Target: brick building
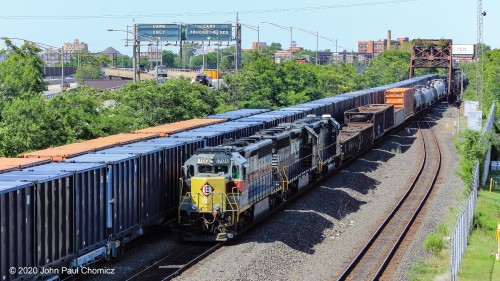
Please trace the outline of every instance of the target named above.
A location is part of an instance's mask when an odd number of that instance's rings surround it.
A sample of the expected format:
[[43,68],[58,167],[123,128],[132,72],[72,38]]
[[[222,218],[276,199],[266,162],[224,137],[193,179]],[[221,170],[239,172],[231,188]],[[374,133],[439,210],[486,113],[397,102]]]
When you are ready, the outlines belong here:
[[[390,49],[395,49],[404,43],[409,42],[409,37],[402,37],[395,39],[397,40],[392,40],[391,35],[391,30],[388,30],[387,39],[372,40],[364,41],[358,41],[358,53],[367,53],[374,57],[378,55],[384,51]],[[390,42],[390,45],[387,43]],[[393,47],[395,48],[390,48]]]

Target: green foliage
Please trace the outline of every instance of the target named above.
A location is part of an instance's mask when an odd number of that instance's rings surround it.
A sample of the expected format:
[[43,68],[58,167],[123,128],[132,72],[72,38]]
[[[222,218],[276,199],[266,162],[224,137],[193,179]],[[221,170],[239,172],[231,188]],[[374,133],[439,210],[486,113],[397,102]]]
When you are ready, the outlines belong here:
[[100,67],[98,67],[88,64],[86,64],[77,69],[75,76],[75,78],[79,80],[79,81],[88,80],[93,80],[100,79],[102,75],[101,76],[101,72]]
[[46,87],[46,84],[43,79],[44,77],[43,69],[44,61],[36,54],[41,51],[41,50],[33,44],[25,43],[20,47],[15,46],[8,40],[4,41],[8,49],[4,52],[7,57],[6,61],[0,62],[0,99],[5,101],[13,99],[20,96],[24,93],[40,93],[44,91]]
[[249,63],[245,64],[243,69],[233,74],[229,74],[224,77],[225,84],[222,88],[221,97],[230,105],[237,108],[276,108],[293,105],[357,89],[359,85],[356,70],[352,65],[345,64],[324,66],[309,64],[298,64],[291,61],[279,64],[267,57],[253,53]]
[[473,220],[473,229],[478,230],[489,232],[495,232],[497,228],[498,218],[500,215],[500,202],[498,201],[500,198],[500,193],[490,193],[484,190],[480,192],[481,199],[476,208],[474,213]]
[[52,113],[48,108],[47,104],[42,96],[30,94],[19,97],[6,104],[2,112],[2,120],[0,123],[0,155],[5,156],[15,156],[19,153],[29,150],[42,149],[47,147],[54,143],[61,143],[64,137],[60,130],[60,124],[54,117]]
[[48,110],[53,113],[53,119],[60,123],[63,131],[64,138],[61,142],[66,143],[74,142],[78,140],[85,140],[126,131],[126,125],[119,123],[124,121],[121,117],[116,120],[111,119],[118,117],[109,108],[104,106],[104,101],[99,92],[93,88],[87,87],[79,87],[77,91],[70,91],[64,94],[55,96],[48,103]]
[[113,99],[116,103],[113,107],[114,113],[125,121],[126,127],[132,130],[199,117],[213,114],[218,102],[215,91],[198,83],[191,83],[188,79],[169,79],[163,84],[152,81],[137,83],[129,83],[120,90],[108,94],[107,98]]
[[441,251],[445,249],[446,246],[444,238],[449,235],[447,235],[448,231],[447,227],[443,224],[439,225],[436,231],[429,234],[424,242],[424,249],[431,253],[435,256],[438,256],[441,252]]
[[126,55],[121,55],[123,56],[118,56],[117,59],[116,67],[121,68],[132,68],[133,64],[132,58]]
[[106,55],[100,54],[102,55],[96,56],[84,52],[79,54],[79,56],[80,66],[89,65],[91,65],[97,68],[107,67],[110,63],[111,65],[111,59]]
[[201,68],[203,65],[203,56],[205,59],[205,69],[216,69],[217,67],[217,56],[216,52],[211,52],[204,55],[202,54],[195,56],[191,59],[189,66],[192,67],[197,67]]
[[472,233],[469,236],[467,250],[463,256],[459,274],[460,280],[495,280],[499,272],[498,263],[495,259],[494,253],[497,251],[496,230],[500,215],[500,194],[497,192],[491,192],[480,190],[478,196],[476,207],[474,213]]
[[[483,66],[483,87],[482,96],[478,97],[476,95],[476,72],[477,62],[470,63],[463,66],[469,80],[469,86],[464,93],[464,100],[477,100],[479,97],[481,109],[485,115],[489,112],[492,103],[500,100],[500,49],[496,49],[485,52],[481,59]],[[500,116],[500,111],[497,111],[497,116]]]
[[461,157],[459,164],[461,169],[457,173],[462,179],[468,185],[472,179],[472,170],[476,161],[482,160],[484,156],[484,152],[490,147],[491,134],[482,135],[482,132],[474,131],[470,130],[466,130],[461,133],[461,138],[456,140],[455,143],[456,148]]
[[162,56],[162,64],[166,66],[167,67],[178,67],[178,65],[176,63],[176,58],[180,57],[169,50],[164,50]]
[[408,52],[400,50],[388,50],[371,60],[367,69],[363,74],[364,88],[374,87],[392,83],[406,79],[409,77],[409,68],[411,55]]

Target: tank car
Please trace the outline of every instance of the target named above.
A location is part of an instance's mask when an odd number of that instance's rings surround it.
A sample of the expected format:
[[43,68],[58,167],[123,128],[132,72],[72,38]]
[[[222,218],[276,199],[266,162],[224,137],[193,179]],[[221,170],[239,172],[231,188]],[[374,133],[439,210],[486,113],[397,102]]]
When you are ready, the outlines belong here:
[[415,88],[414,93],[414,111],[417,112],[418,112],[425,107],[425,102],[423,94],[420,88]]
[[333,118],[326,116],[322,118],[310,117],[291,123],[286,123],[279,126],[239,140],[219,146],[202,148],[184,163],[183,193],[179,209],[179,221],[183,240],[208,240],[223,241],[232,238],[245,227],[252,223],[255,216],[260,214],[262,210],[271,209],[297,193],[299,189],[306,187],[340,165],[340,148],[338,140],[339,125]]
[[438,97],[438,99],[442,98],[446,93],[446,87],[444,81],[441,79],[435,79],[430,82],[430,86],[436,89]]

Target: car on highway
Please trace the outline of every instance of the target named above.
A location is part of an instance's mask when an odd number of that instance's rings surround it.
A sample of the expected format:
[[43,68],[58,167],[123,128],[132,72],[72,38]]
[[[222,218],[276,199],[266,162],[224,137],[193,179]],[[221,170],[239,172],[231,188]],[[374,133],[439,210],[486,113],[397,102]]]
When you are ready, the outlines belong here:
[[70,88],[71,87],[69,82],[65,81],[64,80],[61,84],[61,88]]
[[166,66],[164,65],[160,65],[158,66],[154,66],[156,67],[149,72],[153,75],[159,74],[157,75],[160,76],[166,77],[168,72],[168,70]]
[[198,74],[195,78],[194,80],[201,83],[202,84],[211,87],[212,85],[212,80],[210,76],[206,74]]
[[139,65],[139,71],[145,73],[149,72],[148,71],[148,68],[144,65],[140,64],[142,65]]

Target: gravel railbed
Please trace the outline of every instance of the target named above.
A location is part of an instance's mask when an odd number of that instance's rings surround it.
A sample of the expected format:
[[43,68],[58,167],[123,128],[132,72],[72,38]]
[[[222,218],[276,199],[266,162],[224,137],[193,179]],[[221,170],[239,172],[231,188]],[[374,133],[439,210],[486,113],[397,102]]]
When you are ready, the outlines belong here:
[[411,265],[418,261],[423,261],[431,256],[422,246],[428,234],[436,229],[439,224],[443,222],[448,223],[445,219],[449,217],[450,211],[450,206],[454,207],[459,206],[461,202],[460,198],[465,186],[463,182],[455,173],[459,168],[459,156],[453,144],[453,140],[457,111],[456,107],[448,108],[446,103],[442,103],[430,112],[428,114],[429,119],[434,123],[433,129],[440,145],[442,159],[440,173],[432,194],[429,201],[426,204],[424,215],[425,217],[422,221],[422,226],[419,230],[412,234],[412,241],[393,275],[393,280],[410,280],[408,274]]
[[[176,234],[170,231],[168,227],[163,226],[152,228],[151,232],[141,237],[122,248],[123,251],[119,257],[106,262],[95,265],[93,267],[101,269],[114,269],[113,274],[79,275],[79,279],[84,280],[100,281],[101,280],[125,280],[154,263],[156,261],[162,258],[168,253],[181,246],[177,241]],[[152,281],[156,280],[148,280]]]
[[394,206],[404,193],[409,179],[418,168],[421,158],[420,154],[421,148],[420,136],[413,127],[395,133],[373,149],[357,159],[314,189],[273,217],[272,221],[266,222],[230,246],[226,246],[209,256],[174,280],[331,280],[337,277],[372,234],[379,223]]

